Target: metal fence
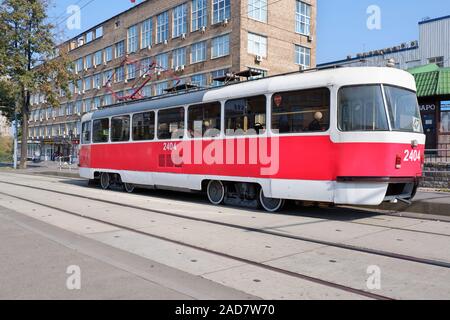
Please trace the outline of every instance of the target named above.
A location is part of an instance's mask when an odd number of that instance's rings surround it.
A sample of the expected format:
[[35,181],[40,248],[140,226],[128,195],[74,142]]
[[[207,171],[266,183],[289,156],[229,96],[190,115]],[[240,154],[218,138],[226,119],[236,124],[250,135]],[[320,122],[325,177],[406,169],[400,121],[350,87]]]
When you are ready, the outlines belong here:
[[438,145],[437,149],[429,149],[425,150],[425,164],[450,164],[450,143],[446,143],[444,144],[438,144]]

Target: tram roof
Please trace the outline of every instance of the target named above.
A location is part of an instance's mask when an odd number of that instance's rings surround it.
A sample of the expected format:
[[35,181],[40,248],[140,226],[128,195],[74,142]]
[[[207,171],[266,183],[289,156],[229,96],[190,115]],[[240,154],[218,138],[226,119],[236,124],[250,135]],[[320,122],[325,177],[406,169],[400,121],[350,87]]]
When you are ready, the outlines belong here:
[[235,83],[218,87],[199,90],[190,92],[159,96],[137,101],[123,102],[118,104],[105,107],[84,116],[83,119],[87,120],[88,118],[97,119],[123,114],[141,112],[158,109],[196,104],[206,102],[218,101],[249,96],[256,95],[311,88],[354,85],[374,84],[378,83],[389,84],[399,86],[416,91],[416,87],[414,77],[409,73],[405,71],[393,68],[367,67],[348,67],[334,69],[316,70],[278,75],[255,80]]

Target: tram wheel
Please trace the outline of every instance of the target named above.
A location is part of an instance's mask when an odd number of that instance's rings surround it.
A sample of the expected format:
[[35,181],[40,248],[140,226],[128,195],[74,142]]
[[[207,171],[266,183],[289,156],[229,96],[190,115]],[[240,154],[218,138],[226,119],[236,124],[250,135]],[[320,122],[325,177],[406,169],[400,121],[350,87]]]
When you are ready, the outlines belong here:
[[111,178],[109,173],[102,172],[100,177],[100,181],[102,189],[105,190],[109,189],[111,185]]
[[213,180],[208,183],[207,188],[207,195],[210,202],[215,205],[219,205],[223,203],[225,196],[225,188],[222,182]]
[[124,190],[128,193],[133,193],[135,189],[135,185],[127,183],[125,183],[123,184]]
[[264,194],[263,188],[260,189],[259,199],[259,203],[262,208],[267,211],[273,213],[278,212],[284,207],[285,201],[286,200],[281,199],[271,198],[265,197]]

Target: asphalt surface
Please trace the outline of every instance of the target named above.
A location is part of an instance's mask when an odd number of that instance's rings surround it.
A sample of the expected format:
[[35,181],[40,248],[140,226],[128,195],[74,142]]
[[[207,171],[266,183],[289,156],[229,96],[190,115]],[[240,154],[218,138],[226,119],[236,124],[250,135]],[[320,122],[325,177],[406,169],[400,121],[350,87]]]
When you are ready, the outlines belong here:
[[[0,265],[0,299],[71,299],[106,299],[185,300],[214,298],[219,299],[248,299],[254,297],[187,273],[97,242],[38,221],[11,210],[0,207],[0,255],[2,261]],[[74,269],[69,269],[72,265],[80,268],[80,289],[78,290],[77,282],[72,282]],[[66,286],[69,279],[69,288]]]

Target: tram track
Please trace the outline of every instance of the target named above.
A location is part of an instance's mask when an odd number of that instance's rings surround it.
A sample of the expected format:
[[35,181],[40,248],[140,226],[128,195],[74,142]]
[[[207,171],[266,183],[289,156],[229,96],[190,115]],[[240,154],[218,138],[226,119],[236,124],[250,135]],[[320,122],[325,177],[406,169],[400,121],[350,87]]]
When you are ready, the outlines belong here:
[[[178,218],[186,220],[211,224],[218,226],[226,227],[255,233],[269,235],[282,238],[300,241],[357,252],[376,255],[385,257],[427,265],[435,266],[445,268],[450,268],[450,263],[445,261],[434,260],[406,255],[380,250],[363,247],[347,244],[316,239],[289,234],[282,232],[245,226],[203,218],[188,216],[167,211],[162,210],[150,209],[144,207],[121,203],[113,201],[100,199],[92,197],[60,191],[39,187],[10,182],[2,182],[0,184],[5,184],[37,190],[47,192],[52,192],[58,194],[107,204],[127,208]],[[7,196],[18,197],[0,191],[0,193]],[[21,200],[33,202],[33,201],[23,198]],[[58,210],[64,210],[57,208],[52,208]],[[39,203],[35,203],[41,205],[46,205]],[[87,217],[83,215],[81,217]]]
[[112,227],[157,239],[203,252],[211,254],[238,262],[250,265],[270,271],[308,281],[317,284],[340,290],[371,299],[378,300],[395,300],[393,298],[358,289],[326,280],[291,271],[269,265],[237,256],[202,247],[182,241],[172,239],[159,235],[133,228],[125,226],[112,222],[88,216],[72,211],[60,208],[39,202],[15,195],[0,191],[0,195],[11,197],[23,201],[71,215],[77,217],[89,220],[97,223],[101,223]]

